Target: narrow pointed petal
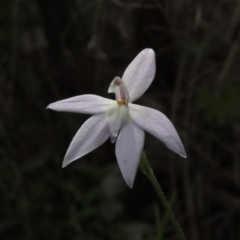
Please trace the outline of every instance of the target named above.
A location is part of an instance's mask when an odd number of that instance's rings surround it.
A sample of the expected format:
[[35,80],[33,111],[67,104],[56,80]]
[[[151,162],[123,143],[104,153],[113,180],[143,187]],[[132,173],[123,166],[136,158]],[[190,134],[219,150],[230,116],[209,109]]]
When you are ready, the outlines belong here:
[[157,138],[165,144],[168,148],[181,156],[185,158],[187,157],[183,144],[176,130],[173,125],[167,117],[162,113],[158,111],[151,108],[141,106],[134,104],[129,104],[129,114],[131,118],[138,126],[151,134]]
[[95,115],[91,117],[83,124],[74,137],[70,145],[64,158],[63,165],[61,166],[65,167],[66,166],[73,161],[76,160],[81,157],[92,151],[101,145],[108,139],[110,135],[108,123],[105,114],[101,114],[99,115]]
[[148,88],[152,82],[155,76],[156,67],[155,60],[155,54],[153,50],[148,48],[140,52],[130,64],[125,71],[123,75],[122,79],[126,85],[130,96],[130,102],[132,102],[136,100],[143,95],[143,94]]
[[116,143],[115,150],[118,163],[120,169],[124,179],[127,185],[132,189],[133,185],[135,178],[140,159],[140,156],[143,149],[144,140],[145,136],[144,131],[137,126],[133,121],[129,120],[129,122],[123,126],[123,127],[120,132],[119,136]]
[[47,108],[57,111],[70,112],[82,113],[89,114],[97,114],[104,113],[106,108],[109,104],[113,103],[115,101],[105,98],[96,95],[86,94],[87,95],[82,95],[70,98],[55,102],[50,104]]

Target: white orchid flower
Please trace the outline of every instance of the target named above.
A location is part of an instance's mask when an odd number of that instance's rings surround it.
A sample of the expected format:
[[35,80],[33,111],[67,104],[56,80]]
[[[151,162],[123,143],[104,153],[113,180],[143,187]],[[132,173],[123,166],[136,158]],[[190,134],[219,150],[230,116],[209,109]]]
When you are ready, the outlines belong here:
[[107,99],[96,95],[82,95],[66,99],[50,104],[47,108],[57,111],[82,113],[89,114],[93,114],[80,128],[74,137],[68,149],[63,162],[63,167],[89,153],[101,145],[110,137],[113,144],[116,140],[115,150],[116,156],[120,170],[127,185],[132,189],[143,148],[145,136],[145,130],[161,141],[171,150],[185,158],[186,154],[183,144],[176,130],[168,118],[162,113],[154,109],[138,105],[132,103],[143,95],[150,85],[154,78],[155,74],[155,52],[151,49],[145,49],[140,52],[130,64],[125,71],[122,78],[116,76],[112,82],[108,90],[109,93],[115,93],[116,100]]

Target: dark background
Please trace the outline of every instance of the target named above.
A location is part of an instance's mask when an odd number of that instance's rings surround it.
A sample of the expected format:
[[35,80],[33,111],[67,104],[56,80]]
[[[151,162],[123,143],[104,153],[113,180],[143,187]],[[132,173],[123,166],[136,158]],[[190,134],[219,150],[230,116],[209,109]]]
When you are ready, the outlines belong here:
[[52,239],[90,240],[107,239],[111,240],[178,239],[148,179],[139,170],[133,190],[128,188],[120,174],[114,152],[114,147],[109,140],[101,147],[65,168],[61,168],[63,157],[74,134],[87,118],[86,115],[54,112],[45,109],[49,103],[77,95],[90,93],[112,98],[106,93],[110,83],[115,76],[121,76],[126,67],[141,50],[147,47],[153,48],[156,53],[157,72],[154,82],[138,103],[160,110],[170,118],[182,139],[188,155],[186,160],[171,152],[159,141],[150,135],[146,137],[145,150],[151,165],[168,198],[172,200],[173,209],[188,239],[195,240],[240,240],[240,234],[240,77],[240,53],[239,49],[240,29],[240,0],[150,0],[146,1],[128,0],[0,0],[0,7],[0,238],[4,240],[29,240]]

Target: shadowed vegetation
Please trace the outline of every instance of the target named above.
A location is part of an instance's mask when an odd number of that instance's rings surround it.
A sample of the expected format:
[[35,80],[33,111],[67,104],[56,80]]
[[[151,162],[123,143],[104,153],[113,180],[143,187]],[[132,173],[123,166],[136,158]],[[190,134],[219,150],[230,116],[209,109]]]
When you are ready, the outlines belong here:
[[154,171],[166,194],[172,203],[173,209],[188,239],[195,240],[240,240],[240,72],[240,0],[174,0],[24,0],[1,0],[0,5],[0,194],[0,238],[6,240],[70,239],[75,240],[108,240],[178,239],[152,187],[144,175],[139,170],[132,191],[126,186],[117,166],[113,145],[108,141],[96,150],[71,164],[65,169],[61,168],[63,158],[72,137],[88,116],[77,114],[53,112],[45,109],[49,103],[77,95],[90,93],[114,98],[106,92],[114,76],[121,76],[129,63],[143,48],[150,47],[156,52],[157,73],[152,85],[138,102],[161,111],[171,119],[179,133],[186,148],[188,159],[183,159],[171,152],[152,136],[146,135],[145,151]]

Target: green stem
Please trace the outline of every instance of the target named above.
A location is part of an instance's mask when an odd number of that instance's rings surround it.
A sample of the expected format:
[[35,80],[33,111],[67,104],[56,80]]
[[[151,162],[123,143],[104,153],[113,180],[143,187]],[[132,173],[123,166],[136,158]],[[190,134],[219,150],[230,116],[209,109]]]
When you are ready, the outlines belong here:
[[148,178],[151,182],[159,197],[163,205],[169,216],[169,218],[171,221],[175,229],[180,240],[186,240],[186,238],[170,206],[164,194],[162,189],[155,176],[150,166],[146,157],[145,153],[143,151],[141,158],[140,164],[141,168],[144,173]]

